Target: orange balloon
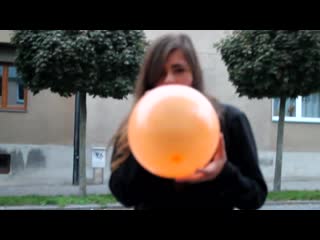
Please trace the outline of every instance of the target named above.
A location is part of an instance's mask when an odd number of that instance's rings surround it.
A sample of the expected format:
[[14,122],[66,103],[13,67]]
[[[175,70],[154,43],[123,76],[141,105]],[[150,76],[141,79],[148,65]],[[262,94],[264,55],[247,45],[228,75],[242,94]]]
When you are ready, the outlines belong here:
[[153,89],[145,94],[137,103],[134,107],[129,119],[128,126],[128,139],[131,150],[137,161],[147,170],[156,175],[167,178],[174,178],[185,177],[194,173],[196,169],[204,167],[212,158],[217,148],[219,142],[220,130],[219,119],[215,110],[209,100],[202,94],[198,91],[190,87],[182,85],[165,85]]

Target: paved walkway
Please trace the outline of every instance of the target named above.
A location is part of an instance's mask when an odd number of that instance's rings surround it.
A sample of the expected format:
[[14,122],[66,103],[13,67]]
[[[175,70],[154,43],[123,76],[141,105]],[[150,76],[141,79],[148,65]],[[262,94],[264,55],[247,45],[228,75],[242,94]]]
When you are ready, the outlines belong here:
[[[106,206],[102,206],[97,204],[77,205],[69,205],[62,207],[54,205],[38,206],[34,205],[16,206],[0,206],[0,210],[131,210],[131,208],[124,208],[121,204],[117,203],[113,203]],[[320,210],[320,201],[268,201],[263,207],[258,210]]]
[[[0,196],[13,196],[36,195],[51,196],[56,195],[79,195],[80,191],[79,186],[67,185],[42,185],[24,186],[18,185],[20,186],[0,186]],[[110,193],[109,190],[108,185],[104,184],[105,185],[88,185],[87,188],[87,194],[106,194]]]
[[[293,179],[282,181],[281,185],[281,189],[284,190],[320,190],[320,179],[306,179],[300,178],[302,179],[295,178],[297,179]],[[269,191],[273,189],[273,182],[269,181],[267,183]]]
[[110,204],[106,205],[108,206],[103,206],[96,204],[76,205],[77,204],[71,205],[69,205],[62,207],[55,205],[49,205],[43,206],[33,205],[13,206],[0,206],[0,210],[127,210],[127,208],[124,208],[121,204],[117,203],[114,203]]
[[271,202],[267,202],[260,210],[320,210],[320,201],[279,201],[275,201]]

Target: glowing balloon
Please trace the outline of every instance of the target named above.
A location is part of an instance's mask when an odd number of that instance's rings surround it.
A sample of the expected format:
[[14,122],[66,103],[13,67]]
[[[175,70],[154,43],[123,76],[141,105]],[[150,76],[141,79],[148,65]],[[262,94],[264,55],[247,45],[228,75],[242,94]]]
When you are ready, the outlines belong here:
[[184,177],[193,174],[196,169],[204,167],[212,158],[217,148],[220,134],[220,128],[219,119],[215,110],[209,100],[200,92],[190,87],[182,85],[165,85],[153,89],[145,94],[137,103],[134,107],[129,119],[128,126],[128,137],[129,145],[133,154],[139,163],[147,170],[156,175],[167,178],[175,178]]

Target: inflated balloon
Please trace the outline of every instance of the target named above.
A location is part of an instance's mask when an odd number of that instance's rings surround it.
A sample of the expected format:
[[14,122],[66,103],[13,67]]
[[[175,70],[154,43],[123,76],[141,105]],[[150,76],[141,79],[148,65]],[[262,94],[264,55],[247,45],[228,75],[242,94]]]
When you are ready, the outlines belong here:
[[182,85],[165,85],[153,89],[145,94],[137,103],[134,107],[129,119],[128,126],[128,137],[129,145],[133,154],[141,165],[150,172],[156,175],[167,178],[175,178],[184,177],[193,174],[197,169],[205,166],[212,158],[217,148],[219,142],[220,130],[219,119],[215,110],[209,100],[202,94],[198,91],[190,87]]

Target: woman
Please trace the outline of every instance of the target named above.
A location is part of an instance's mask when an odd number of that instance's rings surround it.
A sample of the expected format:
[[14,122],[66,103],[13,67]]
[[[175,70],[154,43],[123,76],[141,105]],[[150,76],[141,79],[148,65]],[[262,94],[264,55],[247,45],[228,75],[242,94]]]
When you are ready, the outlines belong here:
[[[127,128],[128,116],[123,122],[113,138],[113,151],[111,163],[111,174],[109,182],[109,187],[115,198],[125,206],[137,209],[172,208],[192,208],[197,207],[223,209],[258,209],[263,205],[267,194],[267,187],[258,164],[258,158],[255,140],[248,120],[245,114],[233,106],[222,104],[212,97],[208,97],[219,114],[221,129],[220,143],[217,151],[208,165],[202,169],[197,170],[192,176],[181,179],[168,179],[155,176],[143,168],[136,160],[130,150],[127,137]],[[151,45],[145,57],[135,89],[135,103],[149,90],[161,85],[170,84],[181,84],[190,86],[205,94],[201,68],[193,45],[189,37],[184,34],[170,34],[160,38]]]

